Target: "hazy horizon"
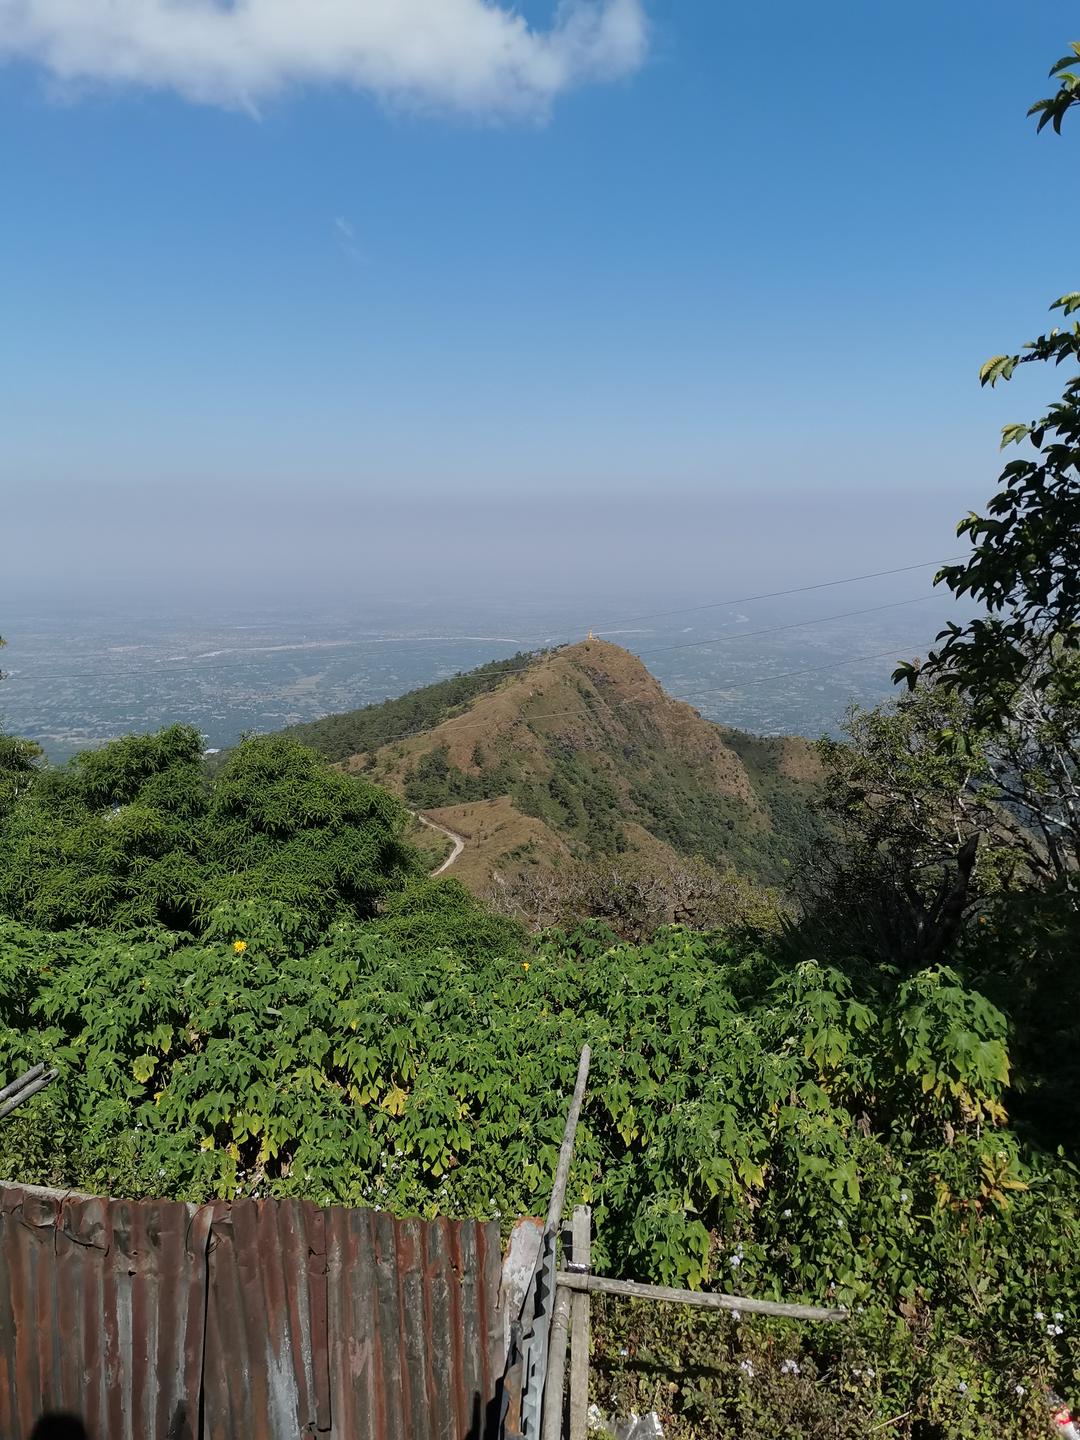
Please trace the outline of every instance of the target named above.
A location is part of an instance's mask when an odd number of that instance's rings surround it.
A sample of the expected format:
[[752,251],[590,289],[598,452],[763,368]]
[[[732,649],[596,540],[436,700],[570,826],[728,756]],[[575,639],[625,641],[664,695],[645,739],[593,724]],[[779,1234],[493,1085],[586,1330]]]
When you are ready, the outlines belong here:
[[[988,0],[978,15],[920,0],[897,17],[871,6],[809,12],[793,0],[742,9],[698,0],[455,0],[332,0],[311,19],[261,0],[241,6],[0,0],[0,145],[10,223],[0,229],[8,343],[0,352],[0,486],[4,490],[0,630],[9,640],[0,709],[37,734],[95,736],[185,713],[221,731],[378,697],[534,638],[570,639],[644,612],[699,606],[921,564],[924,569],[759,605],[776,625],[822,619],[804,642],[747,644],[743,661],[656,659],[663,681],[722,710],[733,674],[748,687],[812,651],[821,664],[893,645],[926,647],[950,602],[929,589],[935,563],[962,552],[954,527],[995,490],[999,428],[1044,400],[1045,376],[1024,374],[994,392],[978,388],[979,363],[1034,334],[1071,273],[1071,227],[1033,225],[1006,174],[1067,204],[1056,150],[1023,119],[1068,31],[1060,0]],[[273,656],[298,624],[312,646],[409,638],[400,663],[252,664],[236,695],[209,679],[202,702],[161,671],[172,653],[210,654],[232,628],[258,626]],[[808,714],[831,726],[846,697],[877,698],[877,670],[827,684]],[[741,698],[739,715],[768,727],[797,720],[780,700]],[[101,667],[100,713],[61,677],[80,668]],[[905,80],[882,95],[882,54]],[[136,676],[116,657],[140,652],[148,663]]]
[[944,559],[966,549],[955,537],[960,498],[950,495],[804,493],[593,497],[426,497],[423,501],[352,496],[329,492],[225,494],[188,487],[183,506],[145,490],[115,506],[103,504],[101,491],[71,490],[58,525],[57,509],[27,491],[14,493],[7,507],[4,575],[0,576],[0,605],[20,607],[35,597],[92,603],[93,595],[145,605],[188,603],[197,607],[239,597],[275,606],[398,596],[410,602],[450,597],[463,604],[563,595],[590,607],[634,602],[634,597],[692,603]]
[[[994,491],[998,429],[1044,399],[1045,376],[981,392],[976,371],[987,355],[1025,342],[1069,281],[1075,248],[1070,225],[1034,226],[1006,176],[1023,175],[1026,194],[1060,191],[1059,151],[1023,117],[1069,33],[1061,0],[987,1],[978,15],[920,0],[897,16],[870,6],[810,12],[792,0],[742,8],[690,0],[527,0],[523,5],[343,0],[323,8],[317,28],[260,0],[242,7],[165,4],[121,5],[0,2],[0,143],[9,223],[0,229],[7,304],[0,373],[4,547],[0,594],[130,583],[139,604],[155,589],[285,592],[487,593],[496,605],[507,584],[564,585],[578,595],[708,591],[716,574],[737,588],[931,558],[952,548],[955,522]],[[884,100],[878,77],[883,53],[905,78]],[[776,87],[774,56],[797,56]]]

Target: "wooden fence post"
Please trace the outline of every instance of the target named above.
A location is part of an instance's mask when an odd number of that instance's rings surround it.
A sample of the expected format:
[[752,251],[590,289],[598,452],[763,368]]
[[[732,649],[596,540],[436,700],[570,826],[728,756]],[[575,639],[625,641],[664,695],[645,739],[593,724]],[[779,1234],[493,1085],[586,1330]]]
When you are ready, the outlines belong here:
[[[587,1290],[573,1293],[571,1308],[571,1363],[569,1409],[569,1440],[586,1440],[588,1427],[590,1321],[590,1297]],[[591,1209],[587,1205],[574,1208],[572,1224],[572,1266],[575,1273],[587,1273],[590,1265],[591,1228]]]
[[571,1302],[570,1292],[560,1287],[556,1292],[552,1316],[549,1348],[543,1398],[541,1440],[562,1440],[563,1434],[565,1369]]

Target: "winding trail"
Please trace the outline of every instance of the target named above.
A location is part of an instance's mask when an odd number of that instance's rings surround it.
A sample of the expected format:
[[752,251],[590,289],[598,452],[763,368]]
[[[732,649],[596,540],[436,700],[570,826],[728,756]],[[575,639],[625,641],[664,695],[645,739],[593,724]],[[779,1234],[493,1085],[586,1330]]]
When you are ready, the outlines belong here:
[[438,876],[446,872],[456,861],[463,851],[466,843],[466,837],[416,811],[412,811],[414,818],[427,827],[442,834],[452,841],[454,847],[449,856],[436,868],[431,872],[432,876]]

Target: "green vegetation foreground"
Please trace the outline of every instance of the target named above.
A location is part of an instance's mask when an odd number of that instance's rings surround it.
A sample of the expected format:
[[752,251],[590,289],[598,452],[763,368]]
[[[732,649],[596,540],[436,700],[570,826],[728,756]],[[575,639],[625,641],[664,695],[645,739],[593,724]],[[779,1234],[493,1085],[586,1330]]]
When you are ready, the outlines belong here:
[[[281,736],[245,740],[213,777],[203,771],[196,735],[182,727],[117,742],[53,772],[17,741],[0,746],[0,1075],[43,1059],[60,1069],[59,1082],[4,1126],[3,1176],[129,1196],[293,1195],[409,1213],[512,1217],[543,1210],[580,1044],[589,1039],[595,1063],[568,1198],[593,1204],[600,1267],[633,1278],[848,1304],[853,1320],[839,1329],[653,1315],[608,1305],[597,1338],[597,1374],[629,1407],[660,1404],[674,1436],[773,1435],[778,1407],[799,1435],[856,1436],[889,1422],[895,1434],[1040,1435],[1046,1384],[1067,1390],[1080,1380],[1080,1305],[1070,1284],[1080,1246],[1080,1180],[1055,1137],[1074,1143],[1075,1090],[1068,1065],[1047,1066],[1046,1034],[1067,1044],[1076,922],[1072,885],[1040,871],[1043,850],[1003,818],[992,774],[975,761],[989,742],[957,700],[922,685],[896,708],[855,720],[849,745],[826,747],[833,841],[804,902],[802,919],[778,933],[733,924],[710,934],[673,926],[632,945],[595,922],[534,938],[481,908],[453,879],[433,881],[405,838],[408,814],[393,797]],[[965,754],[939,753],[940,708],[969,737]],[[1011,1128],[1005,1106],[1022,1107],[1024,1129]],[[958,853],[981,856],[958,878]]]
[[[4,1128],[3,1175],[130,1196],[294,1195],[410,1213],[511,1217],[543,1210],[579,1046],[589,1039],[595,1064],[568,1197],[594,1205],[598,1263],[609,1273],[755,1294],[838,1301],[853,1307],[852,1324],[832,1330],[726,1319],[649,1325],[611,1309],[597,1344],[612,1387],[649,1404],[657,1365],[672,1378],[662,1406],[678,1435],[773,1434],[778,1403],[798,1434],[857,1434],[907,1413],[894,1432],[931,1419],[949,1434],[1037,1435],[1042,1428],[1041,1385],[1067,1385],[1080,1374],[1080,1307],[1066,1280],[1080,1243],[1080,1185],[1066,1161],[1023,1145],[1002,1108],[1010,1078],[1006,1017],[947,966],[835,965],[791,958],[789,938],[665,929],[650,944],[626,945],[595,923],[530,942],[514,925],[487,915],[456,882],[426,879],[400,837],[401,807],[287,742],[250,741],[189,803],[198,824],[236,826],[235,872],[213,850],[188,860],[182,906],[166,884],[188,849],[157,820],[151,799],[183,792],[191,756],[176,731],[155,743],[124,741],[55,775],[25,771],[0,827],[3,883],[29,914],[71,886],[108,895],[99,929],[0,920],[0,1073],[43,1059],[60,1068],[60,1081]],[[333,837],[343,825],[366,860],[363,885],[345,886],[338,862],[312,877],[312,827]],[[50,816],[31,886],[21,847]],[[323,885],[325,924],[288,897]],[[161,910],[158,920],[132,926],[132,896]],[[685,1359],[706,1337],[710,1364],[702,1374]],[[100,823],[96,871],[83,832]],[[86,771],[122,789],[86,789]]]
[[[1080,1110],[1080,377],[1044,417],[1003,436],[1032,450],[1006,466],[986,517],[970,516],[971,559],[938,578],[986,606],[987,616],[947,632],[899,705],[853,719],[847,745],[824,747],[830,839],[802,877],[801,912],[785,932],[660,930],[648,943],[624,943],[594,922],[534,940],[483,910],[453,881],[433,882],[405,839],[406,811],[391,797],[284,738],[247,741],[208,779],[192,731],[132,738],[50,773],[25,743],[0,739],[0,1073],[41,1060],[57,1065],[59,1081],[3,1128],[2,1174],[129,1195],[217,1196],[287,1194],[409,1212],[511,1217],[543,1209],[578,1049],[589,1039],[594,1068],[567,1199],[593,1203],[599,1266],[632,1277],[850,1305],[851,1324],[823,1331],[735,1318],[654,1318],[604,1305],[595,1360],[606,1393],[661,1407],[674,1435],[776,1436],[1028,1437],[1046,1433],[1045,1389],[1080,1387],[1080,1179],[1074,1166]],[[984,382],[1007,378],[1022,361],[1080,361],[1080,321],[984,366]],[[1054,68],[1060,90],[1034,109],[1055,128],[1080,97],[1080,44]],[[1080,311],[1077,291],[1056,302],[1067,318]],[[472,681],[443,699],[467,700]]]

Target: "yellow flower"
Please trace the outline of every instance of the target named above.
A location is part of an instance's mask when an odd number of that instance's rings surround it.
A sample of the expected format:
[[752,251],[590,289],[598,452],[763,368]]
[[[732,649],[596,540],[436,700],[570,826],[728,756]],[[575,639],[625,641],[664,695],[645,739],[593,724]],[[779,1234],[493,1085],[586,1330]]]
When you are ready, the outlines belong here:
[[207,1151],[214,1149],[215,1143],[213,1137],[205,1137],[200,1143],[200,1150]]
[[526,961],[522,963],[522,969],[527,972],[530,968],[530,962]]
[[243,954],[247,948],[247,942],[243,940],[236,940],[233,945],[234,952],[237,954]]

